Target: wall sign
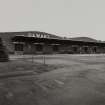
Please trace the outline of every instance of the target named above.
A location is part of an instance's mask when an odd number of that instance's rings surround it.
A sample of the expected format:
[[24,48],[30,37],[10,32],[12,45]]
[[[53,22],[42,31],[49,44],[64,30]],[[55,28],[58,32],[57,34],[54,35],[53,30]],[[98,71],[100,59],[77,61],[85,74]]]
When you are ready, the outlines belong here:
[[32,33],[28,33],[28,35],[26,36],[30,37],[43,38],[50,38],[50,36],[48,35],[36,33],[37,34]]

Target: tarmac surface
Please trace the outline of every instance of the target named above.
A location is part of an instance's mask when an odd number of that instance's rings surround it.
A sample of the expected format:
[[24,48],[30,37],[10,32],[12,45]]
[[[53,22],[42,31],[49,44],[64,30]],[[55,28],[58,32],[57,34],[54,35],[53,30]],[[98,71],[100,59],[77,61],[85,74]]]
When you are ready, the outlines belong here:
[[[105,55],[103,54],[97,55],[99,54],[87,55],[73,55],[65,54],[60,55],[56,54],[58,55],[42,55],[36,56],[30,57],[32,56],[24,56],[19,58],[21,58],[31,61],[33,63],[37,62],[42,63],[53,65],[62,66],[62,68],[58,68],[49,72],[47,72],[37,75],[37,79],[36,77],[35,80],[36,83],[40,88],[36,90],[37,92],[37,105],[105,105]],[[17,59],[19,56],[16,58],[15,56],[11,56],[11,59]]]

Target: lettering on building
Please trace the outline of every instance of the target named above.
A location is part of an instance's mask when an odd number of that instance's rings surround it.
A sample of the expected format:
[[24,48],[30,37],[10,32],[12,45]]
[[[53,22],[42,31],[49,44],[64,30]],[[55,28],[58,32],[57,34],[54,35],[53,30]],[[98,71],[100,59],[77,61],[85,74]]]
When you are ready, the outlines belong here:
[[41,34],[37,33],[30,33],[26,36],[28,37],[32,37],[39,38],[50,38],[50,36],[48,35],[43,34],[39,33]]

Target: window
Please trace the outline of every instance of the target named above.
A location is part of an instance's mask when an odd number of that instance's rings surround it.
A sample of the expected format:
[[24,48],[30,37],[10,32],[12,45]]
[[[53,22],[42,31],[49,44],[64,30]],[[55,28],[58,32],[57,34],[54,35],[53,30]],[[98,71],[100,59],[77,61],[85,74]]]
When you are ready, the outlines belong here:
[[88,47],[84,47],[84,51],[87,52],[88,52]]
[[93,49],[95,53],[97,50],[97,48],[95,47]]
[[77,52],[77,47],[72,47],[74,52]]
[[23,51],[23,44],[15,44],[15,51]]
[[54,45],[53,48],[54,51],[58,51],[59,50],[58,45]]
[[36,46],[36,50],[38,51],[42,51],[43,50],[43,46],[39,44],[37,45]]

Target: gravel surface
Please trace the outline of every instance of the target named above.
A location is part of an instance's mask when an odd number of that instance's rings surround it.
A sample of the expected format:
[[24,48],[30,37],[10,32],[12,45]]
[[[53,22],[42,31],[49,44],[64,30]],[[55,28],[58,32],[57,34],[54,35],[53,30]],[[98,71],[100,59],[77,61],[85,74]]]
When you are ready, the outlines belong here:
[[[41,65],[43,58],[42,60],[43,55],[39,56],[34,56],[34,59],[32,64],[31,57],[29,56],[23,60],[23,58],[19,57],[19,58],[14,56],[10,58],[12,59],[11,64],[5,64],[8,66],[4,66],[5,70],[1,69],[1,73],[6,73],[7,71],[11,71],[16,70],[14,71],[21,70],[27,71],[32,69],[35,73],[36,72],[35,76],[29,77],[17,78],[13,78],[5,80],[1,80],[0,83],[0,105],[105,105],[105,56],[104,54],[98,55],[70,55],[64,54],[66,55],[45,55],[46,59],[46,66],[42,64]],[[0,65],[1,68],[3,68],[4,63]],[[8,67],[13,67],[13,69],[8,69]],[[16,66],[15,65],[15,61],[16,63],[17,61]]]

